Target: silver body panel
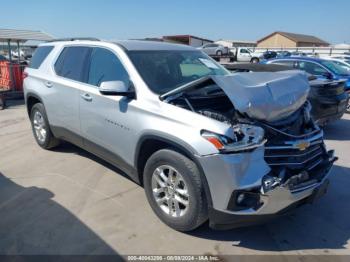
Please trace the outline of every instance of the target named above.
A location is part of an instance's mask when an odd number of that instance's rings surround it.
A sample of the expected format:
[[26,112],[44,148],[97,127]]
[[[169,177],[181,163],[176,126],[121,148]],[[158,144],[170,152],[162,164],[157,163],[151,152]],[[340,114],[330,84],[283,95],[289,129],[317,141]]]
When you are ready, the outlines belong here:
[[[209,142],[201,136],[201,130],[205,129],[215,133],[232,137],[233,130],[229,124],[212,119],[165,102],[160,100],[158,95],[150,90],[137,71],[122,47],[114,43],[94,41],[69,41],[43,44],[55,46],[53,50],[38,69],[26,68],[28,75],[24,82],[25,97],[32,95],[40,97],[45,107],[50,125],[64,128],[88,141],[98,145],[117,155],[131,166],[135,166],[138,142],[145,136],[150,135],[170,140],[191,152],[201,165],[208,184],[213,202],[213,208],[224,211],[227,206],[228,200],[233,190],[260,186],[262,177],[271,171],[264,159],[264,145],[250,152],[230,154],[222,154]],[[114,53],[121,61],[135,87],[137,99],[130,100],[120,96],[106,96],[100,93],[96,87],[57,76],[54,70],[54,65],[61,51],[65,46],[82,46],[106,48]],[[130,49],[146,48],[150,50],[196,50],[186,46],[134,41],[119,42]],[[265,213],[277,211],[284,206],[284,202],[273,209],[266,209]],[[90,95],[91,100],[83,99],[86,94]],[[279,196],[270,196],[278,202]],[[309,191],[303,195],[307,196]],[[289,198],[291,203],[293,199]]]

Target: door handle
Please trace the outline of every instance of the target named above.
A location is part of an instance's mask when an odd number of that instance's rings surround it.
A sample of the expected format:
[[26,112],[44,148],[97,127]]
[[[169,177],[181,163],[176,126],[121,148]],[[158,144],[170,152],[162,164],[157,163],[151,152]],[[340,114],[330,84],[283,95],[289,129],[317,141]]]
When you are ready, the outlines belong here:
[[87,93],[84,94],[80,96],[86,101],[91,102],[92,101],[92,97]]
[[45,83],[46,87],[51,88],[53,85],[53,83],[49,81],[46,81]]

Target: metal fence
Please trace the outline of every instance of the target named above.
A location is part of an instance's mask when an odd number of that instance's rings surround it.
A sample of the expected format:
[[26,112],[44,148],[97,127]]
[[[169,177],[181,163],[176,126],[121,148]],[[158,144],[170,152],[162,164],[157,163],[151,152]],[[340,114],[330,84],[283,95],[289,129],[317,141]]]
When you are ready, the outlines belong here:
[[250,49],[258,52],[271,51],[283,51],[296,52],[294,51],[310,54],[314,54],[319,56],[319,57],[336,55],[349,54],[350,56],[350,48],[343,48],[323,47],[305,47],[285,48],[265,48],[259,47],[251,48],[250,46]]

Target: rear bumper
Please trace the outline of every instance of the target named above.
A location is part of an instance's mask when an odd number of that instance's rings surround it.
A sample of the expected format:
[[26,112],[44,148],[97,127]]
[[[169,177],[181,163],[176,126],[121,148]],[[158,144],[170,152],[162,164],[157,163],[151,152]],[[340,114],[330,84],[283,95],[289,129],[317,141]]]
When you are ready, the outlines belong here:
[[334,162],[337,158],[332,156],[332,152],[329,152],[329,159],[320,165],[316,171],[317,175],[314,181],[311,182],[291,189],[290,184],[286,184],[278,186],[266,193],[258,192],[260,205],[253,208],[245,209],[236,211],[232,211],[228,209],[224,210],[218,210],[212,207],[209,208],[209,215],[210,227],[216,229],[227,229],[247,226],[262,223],[285,214],[302,205],[307,203],[311,203],[316,199],[323,195],[327,192],[329,181],[328,177]]

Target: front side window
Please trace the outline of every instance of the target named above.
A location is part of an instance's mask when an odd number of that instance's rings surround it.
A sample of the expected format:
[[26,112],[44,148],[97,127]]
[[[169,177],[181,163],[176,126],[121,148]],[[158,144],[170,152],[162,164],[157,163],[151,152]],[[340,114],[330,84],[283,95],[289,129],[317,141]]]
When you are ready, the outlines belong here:
[[249,52],[245,49],[240,49],[240,53],[246,53],[244,54],[248,53],[249,55]]
[[178,51],[172,50],[170,51],[132,51],[128,52],[130,58],[139,73],[150,89],[157,94],[163,94],[180,86],[205,76],[212,75],[222,75],[231,74],[227,70],[206,55],[199,51]]
[[301,61],[299,63],[299,69],[302,70],[303,70],[310,74],[315,75],[322,75],[326,73],[328,71],[319,65],[311,62]]
[[122,64],[115,54],[108,50],[103,48],[94,48],[93,53],[92,51],[90,66],[88,76],[88,83],[95,86],[100,86],[101,82],[112,81],[123,81],[128,87],[129,83],[129,77],[127,72]]
[[339,75],[348,75],[349,73],[347,69],[335,63],[333,62],[335,61],[322,61],[321,63],[332,72]]
[[90,53],[92,48],[86,47],[75,46],[73,47],[65,47],[57,60],[54,67],[57,75],[77,81],[83,82],[84,73],[84,69]]

